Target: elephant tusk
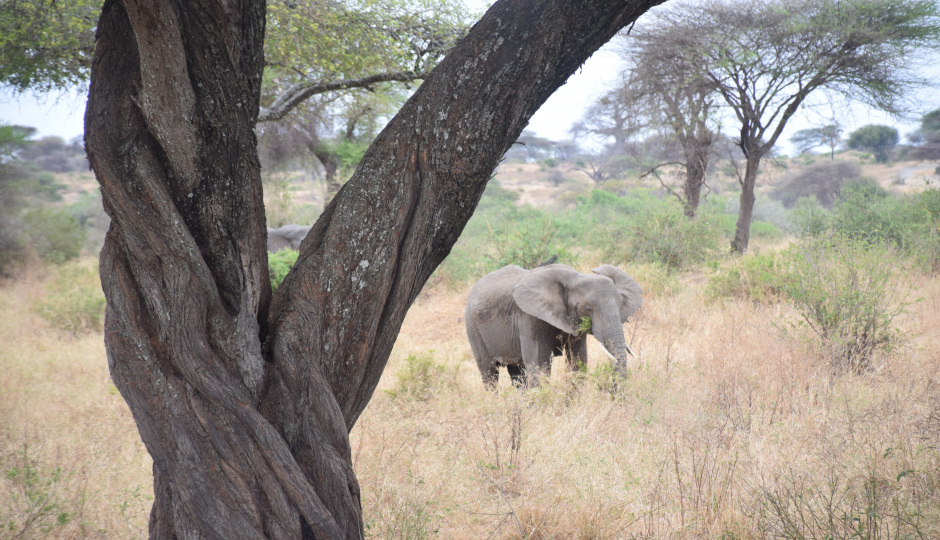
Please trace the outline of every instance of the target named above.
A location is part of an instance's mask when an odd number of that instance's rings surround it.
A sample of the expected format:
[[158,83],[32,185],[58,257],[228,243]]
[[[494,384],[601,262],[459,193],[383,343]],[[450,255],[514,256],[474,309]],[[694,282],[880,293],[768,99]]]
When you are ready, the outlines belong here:
[[626,347],[627,352],[635,358],[638,359],[637,355],[633,352],[629,346],[625,344],[625,349]]
[[606,348],[600,340],[597,340],[597,341],[604,353],[608,355],[609,358],[614,359],[616,358],[606,349]]

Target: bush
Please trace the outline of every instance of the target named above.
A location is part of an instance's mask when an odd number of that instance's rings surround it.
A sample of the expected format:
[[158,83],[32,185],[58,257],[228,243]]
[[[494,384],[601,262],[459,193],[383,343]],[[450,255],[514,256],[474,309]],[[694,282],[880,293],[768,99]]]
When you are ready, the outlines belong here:
[[276,291],[297,260],[299,252],[289,248],[285,248],[275,253],[268,253],[268,258],[269,274],[272,291]]
[[717,252],[721,234],[718,221],[707,215],[701,214],[692,219],[687,218],[678,205],[663,205],[641,213],[627,226],[622,228],[610,228],[606,254],[613,264],[633,262],[652,262],[659,263],[674,271],[703,263]]
[[439,364],[434,360],[433,351],[429,351],[427,354],[419,356],[409,355],[405,358],[403,366],[397,372],[397,382],[394,389],[385,392],[393,398],[400,398],[417,401],[426,401],[432,398],[435,390],[439,387],[445,377],[447,369],[445,365]]
[[879,350],[889,350],[898,343],[900,336],[894,325],[894,319],[904,311],[905,301],[896,284],[897,263],[882,243],[872,243],[832,233],[828,235],[804,238],[785,252],[788,278],[785,282],[785,290],[805,324],[815,332],[824,348],[828,349],[834,365],[847,368],[857,372],[866,370],[874,353]]
[[105,308],[105,298],[101,288],[96,260],[84,260],[63,265],[55,270],[53,276],[47,283],[45,297],[36,304],[35,308],[39,315],[55,328],[74,334],[102,331]]
[[675,273],[661,263],[657,262],[650,262],[630,266],[628,273],[641,285],[644,296],[649,297],[667,297],[675,295],[682,289],[682,285]]
[[483,256],[491,261],[493,267],[500,268],[512,264],[528,269],[533,268],[553,255],[558,255],[561,262],[572,262],[576,257],[563,248],[556,239],[558,228],[549,217],[542,217],[539,223],[525,223],[520,226],[513,224],[505,229],[492,232],[491,251]]
[[[894,452],[889,447],[883,457],[863,466],[852,463],[828,463],[828,470],[814,471],[790,468],[756,491],[755,505],[747,509],[748,518],[759,524],[761,530],[772,538],[795,539],[849,539],[869,540],[896,538],[936,538],[939,531],[937,517],[937,486],[935,482],[919,480],[915,477],[936,474],[935,463],[925,462],[927,471],[908,469],[910,462],[889,458]],[[922,459],[918,450],[916,459]]]
[[815,196],[799,198],[790,214],[789,230],[795,236],[811,235],[815,236],[828,229],[832,221],[831,214],[818,203]]
[[750,229],[750,234],[752,238],[773,239],[779,239],[783,237],[783,232],[774,225],[774,224],[761,221],[752,221]]
[[43,260],[57,264],[61,264],[78,256],[85,240],[86,232],[77,219],[66,211],[58,208],[38,208],[27,213],[23,219],[26,234],[30,239],[33,247],[39,257]]
[[844,183],[861,178],[861,168],[856,162],[840,161],[836,162],[830,161],[807,167],[797,174],[784,179],[771,191],[771,196],[780,201],[788,208],[792,207],[803,197],[814,197],[822,206],[829,208],[837,201]]
[[748,254],[743,256],[735,257],[729,267],[721,268],[711,277],[706,289],[708,295],[714,298],[721,298],[725,297],[745,299],[761,302],[768,302],[776,300],[783,296],[786,288],[786,277],[783,266],[780,261],[780,255],[775,253],[768,254]]

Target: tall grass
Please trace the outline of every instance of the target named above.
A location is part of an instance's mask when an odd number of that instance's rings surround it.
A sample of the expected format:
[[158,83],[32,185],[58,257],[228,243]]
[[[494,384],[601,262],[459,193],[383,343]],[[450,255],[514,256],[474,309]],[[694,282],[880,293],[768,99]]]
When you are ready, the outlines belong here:
[[[89,325],[77,333],[55,327],[38,313],[61,284],[62,274],[50,270],[42,277],[4,283],[0,289],[0,340],[3,344],[0,356],[0,534],[0,538],[145,538],[152,495],[151,461],[140,440],[130,412],[110,381],[100,327]],[[100,295],[93,260],[84,260],[78,266],[83,281],[89,273]]]
[[[589,374],[567,374],[558,358],[552,375],[540,388],[517,390],[503,376],[495,393],[484,390],[465,335],[462,317],[469,287],[428,287],[411,308],[378,389],[351,435],[352,454],[360,484],[367,538],[388,539],[473,538],[516,539],[714,539],[940,538],[940,364],[940,278],[919,274],[901,274],[921,299],[895,318],[895,326],[910,336],[910,345],[873,358],[870,370],[833,373],[827,366],[827,348],[780,329],[800,314],[787,302],[771,295],[757,302],[748,295],[723,296],[717,303],[705,280],[679,278],[654,264],[626,267],[645,286],[647,280],[661,282],[624,330],[639,360],[631,360],[628,376],[611,383],[604,356],[593,340],[589,344]],[[0,337],[7,346],[0,360],[0,538],[143,538],[152,497],[151,465],[125,404],[109,381],[101,333],[73,334],[56,329],[36,313],[34,298],[47,296],[53,277],[5,284],[0,290]]]

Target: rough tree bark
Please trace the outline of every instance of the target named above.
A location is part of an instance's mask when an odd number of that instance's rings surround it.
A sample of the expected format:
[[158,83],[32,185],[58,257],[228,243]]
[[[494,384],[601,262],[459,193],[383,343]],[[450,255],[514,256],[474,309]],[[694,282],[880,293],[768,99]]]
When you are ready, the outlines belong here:
[[702,188],[705,184],[706,174],[709,158],[710,138],[708,143],[703,145],[698,145],[694,148],[686,152],[686,173],[683,188],[684,197],[680,199],[683,205],[684,214],[689,218],[694,218],[701,200],[701,194]]
[[252,127],[257,121],[264,24],[264,0],[106,0],[101,16],[86,117],[86,147],[112,221],[101,256],[101,281],[108,300],[105,337],[112,378],[130,407],[154,464],[155,498],[150,521],[151,538],[363,538],[359,487],[351,463],[348,434],[373,394],[407,310],[434,268],[445,258],[472,213],[497,162],[540,105],[602,44],[659,0],[500,0],[436,69],[372,145],[354,175],[325,210],[301,248],[299,260],[272,301],[267,272],[261,180]]

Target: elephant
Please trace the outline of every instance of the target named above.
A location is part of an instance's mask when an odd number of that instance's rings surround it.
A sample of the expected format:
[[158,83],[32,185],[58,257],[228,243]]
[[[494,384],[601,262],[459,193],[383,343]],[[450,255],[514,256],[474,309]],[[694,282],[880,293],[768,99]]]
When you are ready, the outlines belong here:
[[293,224],[289,224],[276,229],[268,228],[267,248],[269,252],[274,253],[285,248],[289,248],[295,250],[299,250],[300,244],[312,227]]
[[[642,291],[636,281],[619,268],[606,264],[593,269],[591,274],[583,274],[564,264],[551,264],[528,270],[511,264],[485,276],[476,283],[470,292],[465,313],[465,324],[472,351],[486,388],[494,388],[498,378],[498,367],[505,364],[515,386],[537,383],[540,371],[550,371],[551,357],[565,353],[568,369],[583,369],[587,361],[587,333],[593,333],[605,352],[616,361],[618,370],[626,371],[628,354],[636,356],[626,343],[622,324],[642,306]],[[585,317],[590,319],[590,331],[583,321]]]

